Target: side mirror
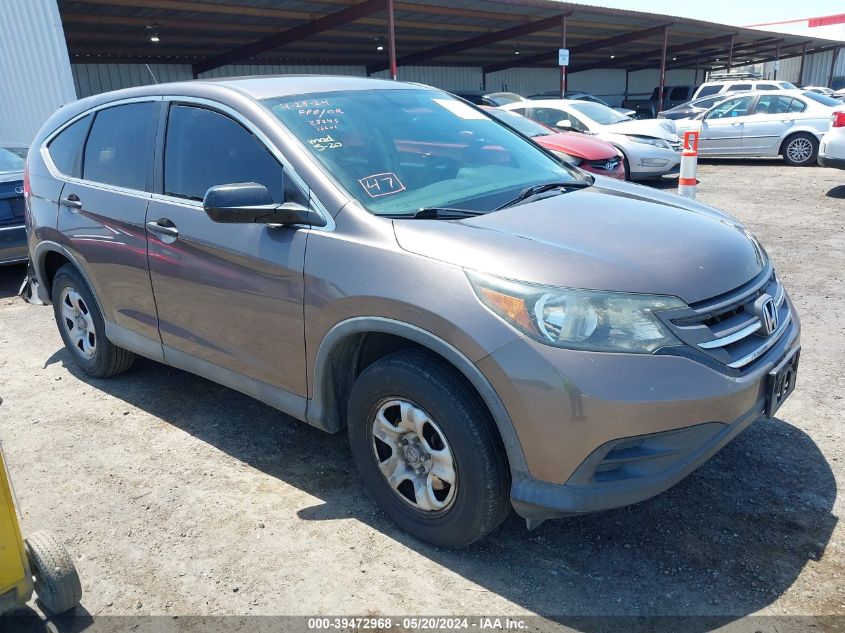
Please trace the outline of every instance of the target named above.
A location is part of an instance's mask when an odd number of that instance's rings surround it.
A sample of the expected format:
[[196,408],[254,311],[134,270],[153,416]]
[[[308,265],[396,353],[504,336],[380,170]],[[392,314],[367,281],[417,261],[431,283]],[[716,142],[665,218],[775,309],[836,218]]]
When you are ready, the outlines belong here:
[[554,126],[560,129],[565,129],[567,130],[572,129],[572,124],[570,120],[559,120]]
[[252,182],[212,186],[206,193],[203,202],[203,207],[209,218],[218,223],[231,223],[235,224],[252,223],[286,225],[303,224],[323,227],[326,223],[321,215],[302,205],[290,202],[281,204],[274,203],[267,188],[263,185]]

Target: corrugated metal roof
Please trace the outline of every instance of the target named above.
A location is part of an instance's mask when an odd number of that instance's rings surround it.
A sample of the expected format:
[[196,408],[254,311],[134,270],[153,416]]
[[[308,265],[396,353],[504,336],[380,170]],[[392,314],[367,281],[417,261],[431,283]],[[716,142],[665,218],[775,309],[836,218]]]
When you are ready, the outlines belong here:
[[[808,51],[829,50],[840,43],[822,39],[768,32],[670,16],[545,0],[480,0],[469,3],[452,0],[395,0],[397,52],[400,58],[437,47],[560,15],[567,14],[567,46],[573,50],[571,71],[581,68],[645,68],[659,63],[663,33],[635,38],[617,45],[578,52],[578,46],[629,34],[669,23],[669,67],[691,67],[698,63],[702,69],[724,66],[728,56],[729,36],[734,36],[734,65],[774,57],[779,42],[781,56],[798,54],[805,43]],[[58,0],[72,61],[195,63],[359,4],[357,0]],[[386,36],[385,11],[381,9],[313,35],[236,60],[240,63],[297,64],[359,64],[373,68],[385,65],[387,50],[376,51]],[[424,60],[425,65],[481,66],[491,68],[516,65],[555,68],[560,37],[559,27],[493,41]],[[156,44],[149,41],[153,26],[162,40]],[[725,38],[720,42],[696,45],[719,37]]]

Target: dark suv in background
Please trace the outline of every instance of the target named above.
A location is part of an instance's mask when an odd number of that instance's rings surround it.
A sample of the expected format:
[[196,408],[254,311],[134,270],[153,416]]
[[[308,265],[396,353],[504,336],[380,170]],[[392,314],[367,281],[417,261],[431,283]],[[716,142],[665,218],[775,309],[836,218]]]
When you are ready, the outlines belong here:
[[442,546],[466,545],[494,529],[513,508],[533,526],[546,519],[611,508],[652,497],[680,480],[756,419],[773,413],[794,388],[799,348],[799,319],[764,250],[736,219],[692,200],[579,171],[479,109],[440,90],[397,82],[347,77],[287,76],[163,84],[98,95],[64,107],[47,122],[31,146],[26,183],[29,250],[38,297],[51,304],[68,353],[85,372],[102,379],[129,369],[136,354],[184,369],[241,391],[329,433],[347,429],[354,457],[367,488],[395,522],[420,538]]

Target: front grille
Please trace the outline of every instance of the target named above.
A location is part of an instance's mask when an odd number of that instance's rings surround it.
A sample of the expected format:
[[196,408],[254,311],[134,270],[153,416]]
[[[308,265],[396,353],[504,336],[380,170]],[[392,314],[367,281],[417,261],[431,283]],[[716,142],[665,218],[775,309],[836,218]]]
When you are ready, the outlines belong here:
[[[710,300],[691,305],[683,314],[673,313],[667,323],[681,340],[700,352],[732,369],[741,370],[750,366],[776,344],[779,339],[790,327],[792,317],[784,289],[772,270],[768,269],[752,281],[731,292]],[[765,315],[755,304],[759,298],[767,294],[774,299],[774,314],[768,314],[768,323],[764,323]],[[773,331],[767,333],[767,327],[773,327]]]
[[582,166],[586,165],[595,169],[612,172],[617,168],[621,160],[617,158],[613,158],[611,159],[583,161]]

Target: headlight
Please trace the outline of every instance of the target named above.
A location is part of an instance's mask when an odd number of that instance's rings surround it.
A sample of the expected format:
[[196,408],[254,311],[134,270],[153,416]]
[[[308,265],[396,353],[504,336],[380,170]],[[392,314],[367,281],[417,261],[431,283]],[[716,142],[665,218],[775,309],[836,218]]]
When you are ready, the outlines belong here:
[[634,142],[640,143],[647,144],[664,149],[672,149],[671,144],[667,141],[663,139],[651,137],[632,135],[626,135],[628,139]]
[[560,288],[523,283],[471,272],[466,272],[477,295],[484,305],[510,324],[539,342],[558,347],[583,350],[640,353],[650,353],[662,347],[682,344],[653,313],[657,311],[686,307],[685,303],[676,297]]
[[556,150],[551,150],[554,154],[560,158],[565,162],[571,165],[576,167],[580,165],[583,161],[582,159],[571,155],[562,151]]

